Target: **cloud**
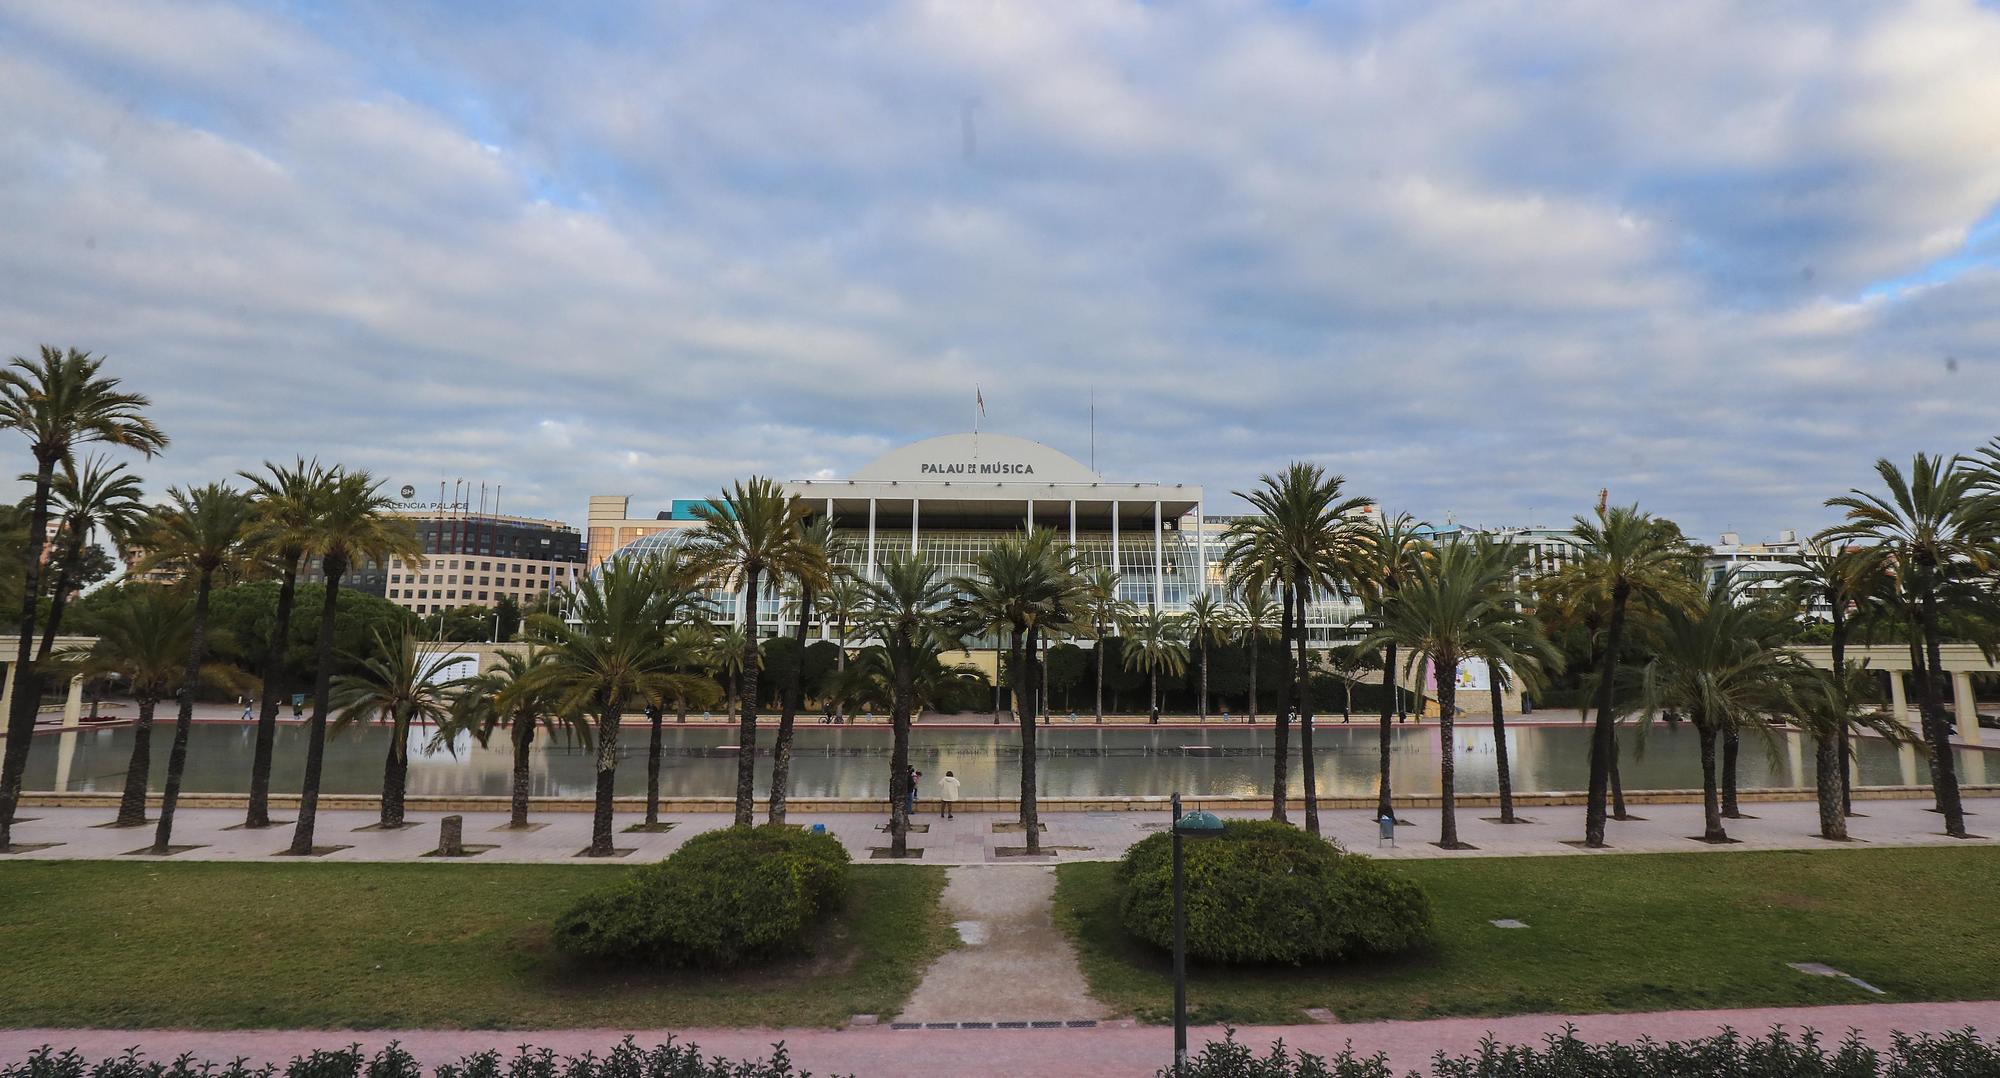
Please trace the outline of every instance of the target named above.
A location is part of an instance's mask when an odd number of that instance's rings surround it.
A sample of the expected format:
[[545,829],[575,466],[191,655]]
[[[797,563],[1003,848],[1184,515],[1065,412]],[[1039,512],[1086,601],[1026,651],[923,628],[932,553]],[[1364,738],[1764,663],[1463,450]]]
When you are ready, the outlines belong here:
[[1431,519],[1561,523],[1608,487],[1705,533],[1817,527],[1824,497],[1866,480],[1874,456],[1969,448],[1991,436],[2000,361],[2000,274],[1984,256],[2000,183],[2000,13],[1950,0],[1891,6],[1420,4],[1338,9],[1230,0],[1174,6],[1107,0],[1039,6],[881,1],[860,6],[610,5],[561,16],[538,8],[359,4],[318,16],[227,5],[20,5],[0,14],[0,350],[25,353],[43,341],[96,349],[156,403],[174,450],[142,469],[158,489],[305,452],[425,487],[444,476],[505,484],[509,508],[578,520],[587,494],[631,492],[642,506],[703,493],[745,473],[838,477],[897,443],[966,426],[976,383],[998,428],[1087,456],[1094,398],[1097,465],[1111,477],[1205,484],[1213,512],[1260,474],[1305,455],[1347,475],[1351,488]]

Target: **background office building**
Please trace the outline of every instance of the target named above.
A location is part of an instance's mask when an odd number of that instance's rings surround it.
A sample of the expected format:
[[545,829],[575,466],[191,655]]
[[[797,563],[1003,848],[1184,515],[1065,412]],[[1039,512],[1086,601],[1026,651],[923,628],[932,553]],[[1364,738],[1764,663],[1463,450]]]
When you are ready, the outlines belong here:
[[[471,511],[464,505],[455,507],[412,509],[401,514],[414,525],[427,562],[421,569],[392,558],[385,564],[371,561],[349,571],[341,584],[388,600],[421,615],[465,606],[493,606],[503,598],[512,598],[525,609],[548,594],[571,586],[583,571],[584,553],[582,537],[575,528],[558,521]],[[300,574],[302,583],[324,581],[318,562]]]

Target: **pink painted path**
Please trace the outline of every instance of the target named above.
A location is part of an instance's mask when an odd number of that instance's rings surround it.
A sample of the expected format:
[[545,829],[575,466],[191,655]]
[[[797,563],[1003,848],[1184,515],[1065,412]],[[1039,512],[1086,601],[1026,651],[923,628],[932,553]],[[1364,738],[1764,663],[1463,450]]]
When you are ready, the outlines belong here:
[[[1330,1056],[1350,1041],[1362,1055],[1385,1051],[1398,1071],[1426,1068],[1433,1052],[1469,1053],[1489,1031],[1504,1043],[1533,1043],[1573,1022],[1587,1040],[1681,1039],[1709,1035],[1727,1026],[1755,1036],[1775,1026],[1819,1029],[1827,1041],[1838,1041],[1850,1027],[1885,1049],[1892,1030],[1938,1032],[1970,1028],[1990,1039],[2000,1035],[2000,1001],[1667,1012],[1260,1027],[1238,1030],[1238,1038],[1261,1051],[1277,1038],[1297,1049]],[[773,1042],[784,1041],[796,1064],[819,1075],[852,1073],[862,1078],[967,1078],[984,1075],[1143,1078],[1171,1060],[1171,1029],[1117,1023],[1091,1030],[896,1031],[881,1027],[842,1030],[673,1030],[708,1053],[738,1058],[766,1054]],[[170,1059],[184,1051],[221,1062],[237,1056],[279,1063],[311,1049],[358,1042],[371,1051],[395,1039],[428,1067],[488,1048],[510,1055],[517,1045],[531,1044],[565,1054],[605,1050],[629,1032],[645,1047],[664,1039],[663,1030],[453,1031],[239,1031],[53,1030],[0,1030],[0,1061],[16,1061],[41,1044],[74,1046],[95,1060],[137,1045],[152,1059]],[[1223,1034],[1210,1026],[1191,1031],[1191,1049]]]

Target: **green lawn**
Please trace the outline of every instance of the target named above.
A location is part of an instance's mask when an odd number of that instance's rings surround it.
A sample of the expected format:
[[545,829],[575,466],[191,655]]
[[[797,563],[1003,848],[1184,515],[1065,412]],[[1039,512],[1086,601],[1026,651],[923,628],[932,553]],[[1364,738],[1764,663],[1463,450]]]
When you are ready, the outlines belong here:
[[945,877],[939,867],[856,866],[848,909],[816,937],[813,957],[732,974],[625,974],[574,966],[552,952],[546,938],[549,922],[581,893],[610,884],[616,873],[597,866],[264,864],[0,862],[1,1026],[466,1028],[838,1025],[856,1013],[896,1014],[932,958],[953,946],[955,938],[937,902]]
[[[2000,998],[2000,908],[1995,905],[2000,848],[1971,848],[1497,858],[1398,863],[1395,868],[1424,883],[1433,898],[1439,929],[1434,950],[1420,956],[1335,967],[1264,969],[1190,966],[1190,1006],[1203,1021],[1270,1023],[1301,1021],[1303,1008],[1327,1007],[1343,1020],[1895,1001]],[[1058,867],[1057,920],[1073,937],[1093,993],[1112,1008],[1153,1020],[1171,1019],[1170,965],[1166,955],[1128,937],[1120,926],[1114,864],[1078,863]],[[1801,975],[1784,962],[1821,961],[1887,990],[1877,998],[1844,981]],[[1529,929],[1502,930],[1487,923],[1499,917],[1527,921]]]

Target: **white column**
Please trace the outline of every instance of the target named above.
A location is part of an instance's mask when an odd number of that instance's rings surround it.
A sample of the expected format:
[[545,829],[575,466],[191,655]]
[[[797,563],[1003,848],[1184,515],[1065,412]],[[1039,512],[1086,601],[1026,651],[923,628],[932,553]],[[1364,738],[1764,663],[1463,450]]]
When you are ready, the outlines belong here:
[[64,709],[62,726],[75,727],[80,724],[83,695],[84,678],[80,675],[70,678]]
[[1206,569],[1206,554],[1203,503],[1198,499],[1196,509],[1195,540],[1197,555],[1197,567],[1199,590],[1197,594],[1206,595],[1209,584]]
[[1973,745],[1982,744],[1970,671],[1957,671],[1952,673],[1954,706],[1957,722],[1957,735],[1961,741]]
[[1892,668],[1887,671],[1890,685],[1890,715],[1894,721],[1915,726],[1921,725],[1912,723],[1907,704],[1904,677],[1904,671]]
[[1028,531],[1032,532],[1035,526],[1034,515],[1034,499],[1031,497],[1027,499],[1026,508],[1026,526]]
[[1110,503],[1111,521],[1111,567],[1113,574],[1122,573],[1120,555],[1119,502],[1114,498]]
[[911,504],[912,512],[911,535],[911,544],[910,548],[912,557],[918,553],[919,531],[919,499],[913,497]]
[[1075,500],[1071,499],[1068,504],[1069,526],[1069,544],[1073,556],[1077,545],[1077,527],[1076,504]]
[[865,578],[872,580],[876,578],[875,549],[876,523],[876,500],[871,497],[868,502],[868,523],[865,555],[866,559],[865,570]]
[[1163,511],[1162,503],[1156,500],[1154,504],[1155,520],[1154,549],[1155,556],[1154,601],[1155,610],[1163,611],[1165,606],[1164,599]]

